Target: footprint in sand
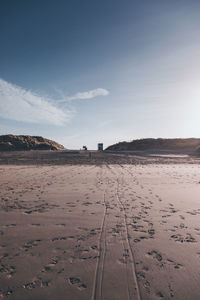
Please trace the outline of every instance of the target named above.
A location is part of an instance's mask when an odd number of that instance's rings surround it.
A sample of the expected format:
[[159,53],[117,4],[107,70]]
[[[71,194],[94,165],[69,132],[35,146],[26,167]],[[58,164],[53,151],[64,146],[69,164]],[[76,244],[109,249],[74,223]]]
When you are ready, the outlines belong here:
[[69,277],[69,280],[68,278],[69,283],[80,290],[83,290],[87,288],[86,284],[82,283],[83,282],[79,279],[81,278],[73,277]]
[[164,298],[164,296],[162,292],[158,291],[157,293],[156,291],[156,296],[160,298]]
[[45,266],[42,270],[42,272],[52,272],[53,270],[53,269],[58,262],[58,260],[52,260],[52,262]]
[[49,286],[51,281],[49,280],[47,280],[43,281],[39,276],[37,279],[30,282],[28,282],[22,285],[23,288],[26,289],[31,290],[37,287],[47,287]]
[[13,294],[13,290],[9,288],[8,289],[4,291],[0,289],[0,298],[3,298],[5,296],[11,296],[9,295]]
[[189,242],[192,243],[197,242],[194,237],[191,237],[193,236],[189,233],[187,233],[186,236],[184,236],[180,234],[176,234],[171,236],[171,238],[177,242],[181,242],[181,243],[185,242]]
[[12,277],[16,272],[16,268],[14,266],[10,265],[1,264],[0,267],[0,273],[1,273],[5,274],[8,278]]
[[162,261],[162,255],[158,252],[154,250],[151,251],[147,253],[148,255],[153,257],[154,258],[158,261],[160,261],[158,262]]
[[4,226],[8,227],[16,227],[18,225],[14,224],[8,224]]
[[29,248],[30,250],[30,248],[38,246],[38,242],[39,243],[42,241],[39,239],[37,240],[33,240],[29,241],[21,247],[23,248],[21,249],[25,249],[23,250],[28,251]]
[[52,242],[59,241],[67,240],[67,237],[55,237],[51,239]]

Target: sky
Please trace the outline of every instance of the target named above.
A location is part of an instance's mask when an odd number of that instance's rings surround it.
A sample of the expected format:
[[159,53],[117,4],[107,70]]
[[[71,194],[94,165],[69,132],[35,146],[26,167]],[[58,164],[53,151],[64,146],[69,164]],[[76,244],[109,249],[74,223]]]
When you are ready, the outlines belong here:
[[0,134],[39,135],[56,141],[71,149],[80,149],[85,144],[90,149],[96,149],[99,142],[103,142],[105,147],[120,141],[128,141],[139,138],[160,137],[166,138],[183,137],[200,137],[200,0],[194,0],[83,0],[22,0],[18,1],[0,0]]

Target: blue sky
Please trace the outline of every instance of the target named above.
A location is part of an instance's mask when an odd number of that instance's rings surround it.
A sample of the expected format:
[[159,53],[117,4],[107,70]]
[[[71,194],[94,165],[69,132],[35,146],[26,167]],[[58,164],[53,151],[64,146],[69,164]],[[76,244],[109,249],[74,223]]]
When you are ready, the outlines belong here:
[[0,54],[0,134],[18,134],[41,135],[55,140],[72,149],[86,145],[91,149],[96,149],[97,142],[103,142],[106,146],[119,141],[148,137],[199,137],[200,120],[199,116],[200,104],[200,1],[170,0],[166,1],[154,0],[123,1],[109,0],[72,0],[44,1],[34,0],[24,1],[0,0],[0,35],[1,39]]

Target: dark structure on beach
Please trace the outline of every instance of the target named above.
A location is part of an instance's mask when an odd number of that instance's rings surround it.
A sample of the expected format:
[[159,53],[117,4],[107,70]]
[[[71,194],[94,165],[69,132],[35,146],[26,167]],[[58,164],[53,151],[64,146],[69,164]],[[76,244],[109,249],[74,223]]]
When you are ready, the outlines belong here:
[[103,151],[103,143],[98,143],[98,151]]

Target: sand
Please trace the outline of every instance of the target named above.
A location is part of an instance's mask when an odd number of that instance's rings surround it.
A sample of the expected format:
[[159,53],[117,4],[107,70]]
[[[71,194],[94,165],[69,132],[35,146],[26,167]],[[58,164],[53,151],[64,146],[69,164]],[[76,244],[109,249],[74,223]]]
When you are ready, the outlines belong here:
[[200,179],[200,165],[196,163],[163,163],[155,164],[153,160],[151,164],[94,164],[38,165],[0,165],[0,299],[31,300],[44,300],[48,299],[65,300],[77,299],[96,300],[162,299],[193,300],[200,299]]

